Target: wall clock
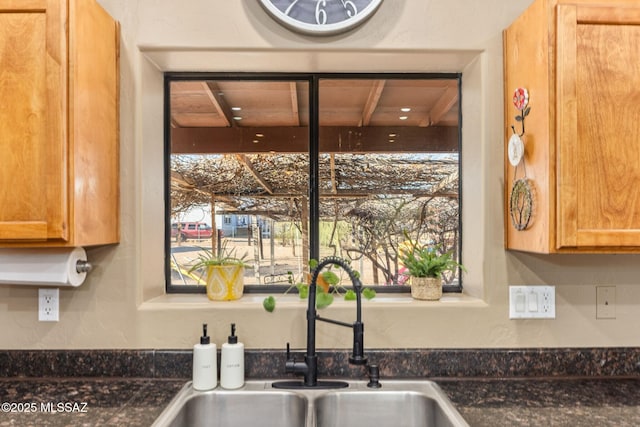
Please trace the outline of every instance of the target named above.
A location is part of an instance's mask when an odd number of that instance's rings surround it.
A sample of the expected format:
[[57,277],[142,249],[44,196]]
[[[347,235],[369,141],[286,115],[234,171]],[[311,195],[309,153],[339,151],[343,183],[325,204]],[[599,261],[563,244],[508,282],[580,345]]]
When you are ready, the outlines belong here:
[[383,0],[260,0],[260,2],[267,11],[276,21],[292,30],[310,35],[332,35],[347,31],[361,24],[374,14]]

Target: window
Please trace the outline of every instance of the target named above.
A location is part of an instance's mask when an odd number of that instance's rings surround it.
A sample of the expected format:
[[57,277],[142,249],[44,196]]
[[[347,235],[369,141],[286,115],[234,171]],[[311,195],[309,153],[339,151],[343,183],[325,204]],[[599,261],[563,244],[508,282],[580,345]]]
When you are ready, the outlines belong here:
[[[252,268],[246,269],[245,292],[287,289],[289,280],[305,277],[308,259],[336,255],[349,259],[366,286],[378,286],[377,290],[404,291],[405,276],[396,256],[410,238],[434,244],[461,256],[460,197],[460,75],[456,74],[275,74],[169,74],[165,75],[166,185],[166,267],[168,292],[205,292],[200,277],[189,270],[201,250],[234,249],[238,255],[245,254]],[[446,278],[445,290],[460,291],[459,273]],[[195,227],[193,232],[185,231],[184,224]]]

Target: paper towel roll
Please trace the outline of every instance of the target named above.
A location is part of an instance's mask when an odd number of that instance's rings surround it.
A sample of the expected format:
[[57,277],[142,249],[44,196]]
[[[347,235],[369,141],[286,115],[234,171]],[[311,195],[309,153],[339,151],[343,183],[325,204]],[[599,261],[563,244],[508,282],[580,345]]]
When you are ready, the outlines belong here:
[[54,286],[69,286],[76,287],[81,285],[86,277],[86,272],[79,273],[76,268],[78,261],[87,261],[86,251],[81,247],[74,248],[53,248],[31,249],[0,249],[0,284]]

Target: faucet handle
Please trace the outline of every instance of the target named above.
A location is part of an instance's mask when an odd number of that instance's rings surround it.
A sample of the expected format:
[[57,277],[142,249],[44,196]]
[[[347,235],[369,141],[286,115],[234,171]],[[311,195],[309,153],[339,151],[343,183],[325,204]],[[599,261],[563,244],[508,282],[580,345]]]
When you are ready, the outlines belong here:
[[286,344],[286,352],[285,371],[286,373],[290,373],[294,371],[294,367],[296,363],[295,359],[291,356],[290,345],[289,341]]
[[285,373],[305,373],[308,369],[306,362],[302,362],[296,361],[290,350],[290,344],[291,343],[287,342],[286,349],[286,354]]

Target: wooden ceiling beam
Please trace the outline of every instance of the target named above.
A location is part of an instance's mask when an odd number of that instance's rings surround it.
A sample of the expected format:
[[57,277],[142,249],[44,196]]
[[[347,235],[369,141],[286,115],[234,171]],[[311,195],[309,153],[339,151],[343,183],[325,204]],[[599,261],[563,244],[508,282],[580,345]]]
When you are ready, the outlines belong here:
[[378,80],[374,81],[363,109],[362,117],[359,126],[369,126],[372,116],[378,105],[378,103],[386,83],[386,80]]
[[177,172],[173,170],[172,169],[170,173],[171,175],[171,182],[179,187],[183,189],[196,189],[196,185],[192,182],[189,182],[188,180],[184,178],[184,176]]
[[290,82],[290,91],[292,111],[292,118],[295,126],[300,126],[299,107],[298,103],[297,86],[297,82]]
[[[373,194],[403,195],[408,195],[416,197],[435,197],[458,198],[458,194],[454,192],[414,190],[410,189],[382,188],[377,188],[374,194],[370,191],[343,191],[341,190],[336,193],[321,192],[320,199],[368,199],[373,198]],[[240,199],[296,199],[307,196],[306,194],[298,193],[276,193],[270,194],[258,194],[216,193],[210,193],[218,197],[226,197]]]
[[[234,128],[171,128],[171,149],[173,154],[202,154],[267,153],[271,152],[284,153],[308,153],[308,127],[238,127]],[[407,127],[390,127],[321,127],[319,144],[322,153],[384,153],[407,152],[458,152],[458,128],[453,126]],[[254,143],[256,133],[264,134],[259,143]],[[392,132],[396,135],[393,143],[389,143],[389,136]]]
[[267,209],[257,210],[228,209],[227,209],[220,209],[215,213],[222,215],[258,215],[270,218],[277,219],[278,217],[289,216],[292,214],[287,210],[281,209],[277,210],[275,209],[271,210]]
[[440,122],[445,115],[458,103],[458,87],[448,87],[440,98],[436,102],[429,112],[428,117],[419,124],[421,126],[432,126]]
[[431,191],[435,193],[437,193],[446,188],[452,185],[457,181],[459,176],[457,171],[454,172],[448,175],[441,181],[437,184],[431,187]]
[[330,166],[331,188],[331,193],[336,194],[337,192],[336,171],[335,157],[335,153],[331,153],[330,156]]
[[245,154],[235,154],[237,159],[251,174],[263,189],[269,194],[273,194],[273,188],[261,175],[254,167],[250,160],[249,160]]
[[226,126],[230,126],[235,127],[237,125],[233,119],[233,113],[231,109],[227,104],[225,100],[219,95],[221,91],[218,86],[216,82],[211,81],[202,82],[203,89],[211,101],[214,107],[220,116],[224,118],[226,122]]

